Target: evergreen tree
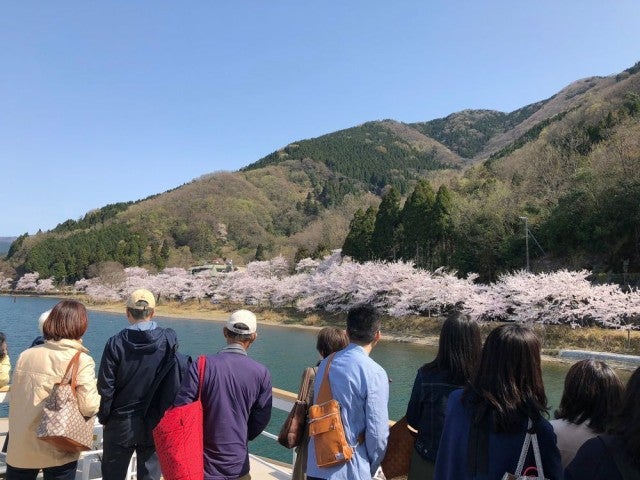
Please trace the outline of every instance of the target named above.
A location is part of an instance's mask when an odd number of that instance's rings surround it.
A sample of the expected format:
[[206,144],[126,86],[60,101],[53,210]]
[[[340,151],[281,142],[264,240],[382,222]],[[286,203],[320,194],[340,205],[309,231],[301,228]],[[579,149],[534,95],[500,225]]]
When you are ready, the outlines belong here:
[[400,195],[398,191],[395,187],[391,187],[383,198],[377,213],[371,243],[371,247],[373,258],[381,260],[395,260],[398,253],[398,228],[400,221]]
[[401,214],[402,227],[401,250],[401,257],[407,260],[413,259],[418,267],[424,267],[430,264],[432,254],[434,237],[433,230],[433,214],[435,199],[435,193],[428,181],[420,179],[413,192],[405,204]]
[[434,246],[433,267],[449,266],[453,247],[452,243],[453,229],[451,214],[453,206],[453,200],[450,191],[443,185],[438,189],[433,210],[433,237],[435,241]]
[[350,223],[350,228],[342,248],[342,254],[347,255],[360,262],[368,261],[372,258],[371,245],[371,241],[375,223],[376,215],[376,209],[371,206],[365,212],[360,208],[355,212],[354,217]]
[[262,261],[266,260],[266,254],[264,246],[262,244],[258,244],[256,250],[254,258],[255,261]]

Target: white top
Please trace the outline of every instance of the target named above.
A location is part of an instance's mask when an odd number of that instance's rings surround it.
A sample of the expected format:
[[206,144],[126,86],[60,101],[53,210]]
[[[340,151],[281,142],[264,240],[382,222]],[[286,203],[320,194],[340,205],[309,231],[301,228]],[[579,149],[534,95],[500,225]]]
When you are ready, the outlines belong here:
[[563,419],[550,420],[551,424],[557,437],[557,445],[561,455],[562,465],[564,469],[575,457],[577,451],[585,441],[598,435],[587,425],[588,421],[580,424],[575,424]]

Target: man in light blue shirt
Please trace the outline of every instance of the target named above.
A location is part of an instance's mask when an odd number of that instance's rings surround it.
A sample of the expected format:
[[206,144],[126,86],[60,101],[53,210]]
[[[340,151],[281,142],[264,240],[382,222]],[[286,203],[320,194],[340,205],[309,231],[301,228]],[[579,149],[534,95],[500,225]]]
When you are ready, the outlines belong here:
[[[389,382],[385,370],[368,356],[380,338],[380,319],[374,309],[368,306],[351,308],[347,317],[347,333],[351,344],[334,355],[329,371],[329,380],[333,397],[341,404],[341,413],[347,440],[354,448],[354,455],[348,462],[332,467],[317,467],[314,437],[310,438],[308,449],[307,474],[308,480],[370,480],[377,470],[385,454],[389,430],[388,406]],[[326,358],[319,366],[314,386],[314,398],[318,397],[319,391],[327,361]]]

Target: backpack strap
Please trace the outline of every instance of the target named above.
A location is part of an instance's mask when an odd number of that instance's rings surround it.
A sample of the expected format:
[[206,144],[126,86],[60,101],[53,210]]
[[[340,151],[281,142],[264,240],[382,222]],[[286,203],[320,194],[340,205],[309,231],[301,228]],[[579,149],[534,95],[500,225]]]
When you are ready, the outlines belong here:
[[325,368],[321,385],[319,391],[318,398],[316,403],[319,404],[327,402],[333,398],[330,384],[328,375],[329,371],[335,352],[328,357],[327,364]]

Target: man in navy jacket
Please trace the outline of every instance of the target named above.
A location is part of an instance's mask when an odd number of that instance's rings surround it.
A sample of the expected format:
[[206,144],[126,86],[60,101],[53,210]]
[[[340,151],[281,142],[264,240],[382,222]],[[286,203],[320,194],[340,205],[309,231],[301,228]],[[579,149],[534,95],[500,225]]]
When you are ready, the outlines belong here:
[[[232,314],[226,323],[223,332],[227,346],[215,355],[207,355],[202,390],[202,400],[204,415],[204,480],[240,480],[249,479],[249,465],[248,442],[258,436],[267,425],[270,419],[272,404],[272,387],[270,374],[266,367],[247,356],[247,350],[256,339],[257,322],[254,314],[246,310],[238,310]],[[176,407],[197,400],[198,390],[198,362],[194,361],[175,400]]]
[[161,328],[152,319],[155,307],[155,296],[147,290],[141,289],[133,292],[127,302],[127,316],[130,326],[110,338],[106,343],[99,368],[97,385],[101,398],[98,420],[104,425],[103,438],[102,476],[104,480],[124,480],[134,450],[137,457],[137,480],[160,480],[161,474],[151,431],[165,410],[173,401],[179,387],[180,368],[186,368],[176,351],[178,344],[175,331],[169,328]]

